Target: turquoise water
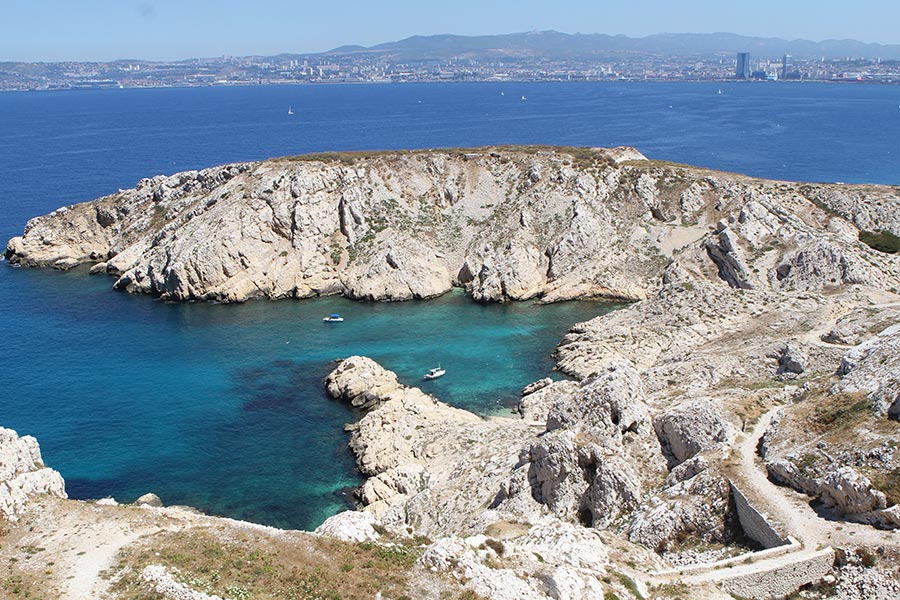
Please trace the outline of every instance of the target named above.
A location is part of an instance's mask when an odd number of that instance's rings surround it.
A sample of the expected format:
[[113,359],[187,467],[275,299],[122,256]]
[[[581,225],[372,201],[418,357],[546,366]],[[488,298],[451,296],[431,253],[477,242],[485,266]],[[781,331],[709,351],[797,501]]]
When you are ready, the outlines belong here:
[[[47,463],[62,471],[72,497],[94,498],[109,494],[125,502],[152,490],[167,502],[193,505],[210,512],[282,526],[310,528],[344,506],[345,488],[359,484],[341,425],[359,416],[324,395],[322,381],[335,358],[356,353],[372,356],[412,384],[438,362],[449,370],[445,377],[422,386],[448,401],[487,414],[513,403],[523,385],[551,373],[551,351],[569,326],[608,309],[599,304],[481,306],[455,294],[427,302],[376,305],[336,299],[248,303],[237,307],[200,304],[173,305],[113,292],[106,277],[11,268],[0,263],[0,336],[5,356],[0,368],[0,424],[39,437]],[[134,90],[0,94],[0,242],[21,232],[28,218],[134,185],[142,177],[224,163],[315,151],[462,146],[507,143],[635,146],[650,157],[781,179],[900,184],[900,86],[621,83],[579,84],[476,84],[324,86]],[[335,310],[347,316],[345,324],[325,325],[321,317]]]
[[[445,400],[483,414],[508,411],[524,385],[551,372],[550,351],[571,324],[600,314],[610,307],[595,303],[478,305],[458,292],[427,302],[376,304],[329,298],[304,301],[250,302],[242,305],[170,304],[113,292],[106,277],[90,277],[81,269],[66,273],[16,269],[16,286],[0,285],[6,305],[17,305],[18,320],[0,319],[0,337],[6,341],[6,365],[0,372],[3,424],[39,436],[47,462],[62,472],[72,497],[97,497],[109,494],[127,502],[148,491],[157,492],[167,503],[188,504],[209,512],[284,527],[311,528],[346,505],[345,491],[359,483],[342,425],[361,416],[342,403],[327,398],[322,382],[335,358],[364,353],[396,372],[404,383],[420,386]],[[434,382],[421,382],[422,374],[439,363],[448,373]],[[322,316],[339,311],[347,320],[338,324],[323,323]]]

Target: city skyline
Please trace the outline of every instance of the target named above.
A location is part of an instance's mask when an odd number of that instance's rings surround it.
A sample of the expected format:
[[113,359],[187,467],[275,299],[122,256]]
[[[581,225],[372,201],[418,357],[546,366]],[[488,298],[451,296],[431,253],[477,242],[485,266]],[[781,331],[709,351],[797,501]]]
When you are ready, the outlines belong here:
[[787,3],[761,0],[748,11],[746,4],[697,1],[676,4],[652,0],[638,6],[600,5],[583,0],[559,0],[550,12],[545,2],[533,1],[483,3],[461,0],[449,8],[402,0],[375,4],[350,0],[338,11],[323,5],[304,5],[286,0],[260,0],[251,7],[239,0],[180,2],[165,0],[114,2],[107,0],[85,0],[76,4],[57,0],[13,1],[4,8],[4,18],[0,25],[0,61],[32,62],[138,60],[172,60],[229,55],[236,56],[321,53],[346,44],[369,46],[411,36],[450,33],[461,35],[488,35],[521,31],[554,30],[569,33],[604,33],[638,38],[665,32],[709,33],[727,31],[742,35],[818,41],[829,39],[849,39],[882,44],[900,43],[900,38],[893,24],[900,20],[900,6],[880,0],[859,0],[849,13],[845,3],[833,1]]

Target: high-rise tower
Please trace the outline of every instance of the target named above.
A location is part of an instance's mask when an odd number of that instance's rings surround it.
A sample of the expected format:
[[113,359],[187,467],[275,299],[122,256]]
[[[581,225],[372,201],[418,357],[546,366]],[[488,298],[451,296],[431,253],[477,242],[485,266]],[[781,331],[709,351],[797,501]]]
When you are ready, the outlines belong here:
[[735,75],[735,77],[742,79],[749,79],[750,75],[750,54],[747,52],[742,52],[737,54],[737,65]]

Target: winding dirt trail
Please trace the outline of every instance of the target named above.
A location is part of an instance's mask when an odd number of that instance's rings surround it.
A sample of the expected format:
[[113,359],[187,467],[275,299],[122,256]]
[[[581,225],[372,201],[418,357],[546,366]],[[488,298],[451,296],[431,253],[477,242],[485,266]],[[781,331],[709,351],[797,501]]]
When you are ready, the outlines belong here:
[[900,531],[880,531],[871,526],[844,521],[833,521],[820,516],[809,504],[809,497],[785,486],[779,486],[769,480],[766,467],[756,451],[760,440],[781,407],[776,407],[764,414],[746,436],[738,441],[732,453],[737,460],[732,474],[744,493],[748,495],[756,509],[766,513],[777,524],[782,532],[797,538],[807,549],[827,546],[888,545],[900,546]]

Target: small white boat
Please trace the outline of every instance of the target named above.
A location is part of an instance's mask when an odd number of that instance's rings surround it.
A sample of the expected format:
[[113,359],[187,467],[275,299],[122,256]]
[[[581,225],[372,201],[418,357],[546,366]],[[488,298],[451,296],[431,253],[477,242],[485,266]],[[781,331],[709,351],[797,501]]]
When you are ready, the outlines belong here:
[[294,111],[293,111],[291,106],[289,106],[288,113],[286,114],[290,115],[294,115]]
[[328,322],[342,322],[344,321],[343,317],[340,316],[340,314],[334,313],[324,318],[323,317],[323,321]]
[[442,376],[446,373],[446,370],[440,367],[430,369],[423,377],[424,380],[431,380],[436,379]]

